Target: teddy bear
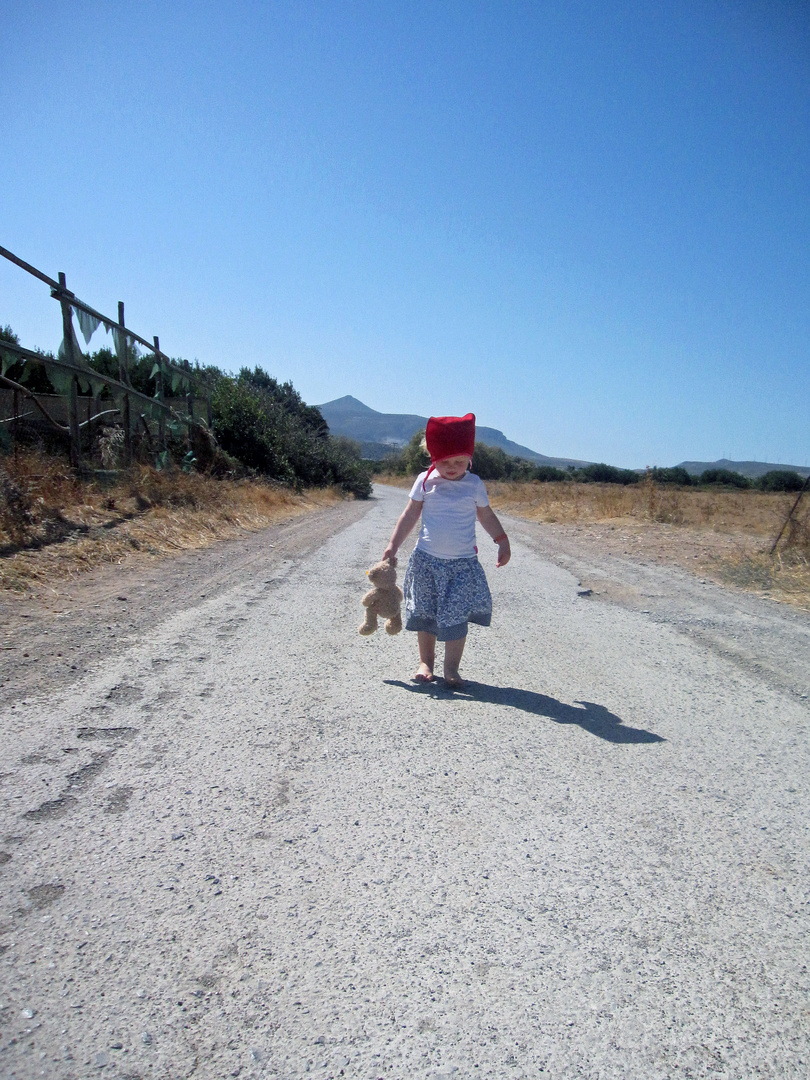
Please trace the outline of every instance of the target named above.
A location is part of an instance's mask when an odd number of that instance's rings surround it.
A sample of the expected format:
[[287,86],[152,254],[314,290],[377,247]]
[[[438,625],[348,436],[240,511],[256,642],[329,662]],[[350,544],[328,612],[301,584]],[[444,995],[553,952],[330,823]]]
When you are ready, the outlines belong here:
[[364,623],[359,629],[360,635],[369,636],[378,629],[378,616],[386,619],[385,630],[390,636],[399,633],[402,628],[400,605],[404,595],[396,583],[396,562],[385,560],[375,564],[366,573],[373,587],[362,599],[362,603],[366,610]]

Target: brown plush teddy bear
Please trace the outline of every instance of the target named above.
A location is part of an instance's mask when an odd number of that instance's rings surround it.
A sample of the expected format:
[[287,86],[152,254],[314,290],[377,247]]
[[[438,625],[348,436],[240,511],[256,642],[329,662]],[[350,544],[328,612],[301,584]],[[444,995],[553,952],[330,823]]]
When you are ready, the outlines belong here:
[[404,595],[396,583],[396,563],[386,560],[373,565],[366,573],[373,587],[362,599],[362,603],[366,610],[364,623],[359,629],[360,635],[369,636],[378,629],[378,616],[386,619],[385,630],[390,636],[399,633],[402,628],[400,605]]

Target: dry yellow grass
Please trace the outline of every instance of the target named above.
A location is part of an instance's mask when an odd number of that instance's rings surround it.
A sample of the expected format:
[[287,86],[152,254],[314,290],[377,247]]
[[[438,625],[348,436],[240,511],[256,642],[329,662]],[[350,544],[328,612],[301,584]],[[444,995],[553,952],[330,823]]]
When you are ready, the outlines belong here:
[[279,486],[248,480],[220,480],[194,473],[163,472],[137,465],[108,487],[77,479],[63,463],[31,452],[1,460],[0,470],[0,587],[23,593],[53,580],[65,579],[104,563],[120,563],[138,553],[146,557],[159,557],[185,550],[202,547],[341,501],[341,493],[333,489],[311,490],[301,495]]
[[[487,483],[490,498],[505,511],[544,522],[595,522],[614,521],[657,522],[730,533],[741,533],[773,540],[795,499],[795,495],[747,490],[695,489],[658,485],[649,480],[636,485],[557,483]],[[793,543],[799,543],[801,528],[808,529],[806,516],[797,523]]]
[[773,557],[769,550],[796,499],[795,495],[747,490],[695,489],[660,486],[648,480],[632,486],[565,483],[487,484],[495,509],[536,521],[623,527],[635,539],[634,552],[653,555],[728,584],[810,609],[810,499],[805,497]]
[[[775,555],[770,556],[770,548],[796,499],[795,495],[747,490],[695,489],[658,485],[646,478],[641,484],[624,486],[604,484],[486,482],[495,510],[538,522],[578,527],[578,537],[600,542],[615,553],[647,556],[714,577],[721,582],[810,608],[810,496],[805,496]],[[409,489],[413,478],[379,476],[376,480]]]

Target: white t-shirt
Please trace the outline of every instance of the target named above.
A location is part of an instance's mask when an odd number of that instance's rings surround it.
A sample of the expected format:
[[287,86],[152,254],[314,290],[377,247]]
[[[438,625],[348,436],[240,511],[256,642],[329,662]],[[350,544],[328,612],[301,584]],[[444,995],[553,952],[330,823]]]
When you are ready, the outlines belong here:
[[423,503],[420,533],[415,547],[438,558],[447,559],[474,557],[477,552],[475,530],[477,508],[490,505],[484,483],[477,475],[468,472],[459,480],[445,480],[434,469],[429,476],[423,471],[417,478],[410,492],[410,499]]

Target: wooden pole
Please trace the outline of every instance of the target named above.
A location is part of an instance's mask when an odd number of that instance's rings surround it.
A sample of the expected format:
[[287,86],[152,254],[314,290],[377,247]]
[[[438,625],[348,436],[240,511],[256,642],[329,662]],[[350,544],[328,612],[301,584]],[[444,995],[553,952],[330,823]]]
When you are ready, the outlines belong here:
[[[156,334],[153,339],[157,363],[159,368],[157,376],[157,395],[162,406],[165,402],[165,394],[163,372],[163,363],[160,354],[159,338]],[[159,413],[158,447],[161,452],[166,451],[166,431],[165,414],[162,408]]]
[[193,419],[194,415],[194,388],[190,373],[190,367],[187,362],[185,366],[189,372],[189,389],[187,397],[188,409],[189,417]]
[[[70,381],[69,405],[70,460],[73,467],[77,469],[81,467],[81,457],[80,434],[78,407],[78,385],[75,375]],[[63,272],[59,272],[60,301],[63,323],[63,337],[66,361],[77,367],[79,358],[75,356],[73,345],[72,311],[69,301],[65,298],[66,284],[66,276]]]
[[770,550],[770,555],[773,555],[788,525],[791,521],[796,510],[805,493],[810,485],[810,474],[808,474],[802,487]]
[[19,426],[19,391],[14,388],[13,395],[13,401],[14,419],[13,424],[14,454],[15,466],[18,459],[18,449],[20,437]]
[[101,399],[102,389],[99,389],[94,395],[94,415],[98,415],[102,410],[102,406]]
[[[118,301],[118,322],[120,327],[118,348],[119,372],[119,381],[125,385],[129,385],[127,365],[127,345],[124,316],[124,302]],[[129,394],[125,394],[124,399],[123,421],[124,437],[124,449],[125,463],[128,467],[132,462],[132,435],[130,413],[130,401]]]
[[[194,386],[189,374],[189,389],[187,397],[188,411],[189,419],[194,420]],[[187,433],[189,450],[193,450],[193,437],[192,424],[189,424]],[[190,371],[190,366],[187,361],[184,366]]]

